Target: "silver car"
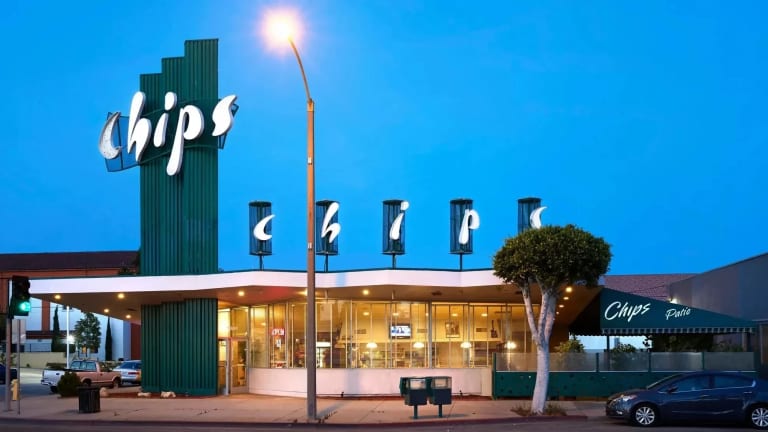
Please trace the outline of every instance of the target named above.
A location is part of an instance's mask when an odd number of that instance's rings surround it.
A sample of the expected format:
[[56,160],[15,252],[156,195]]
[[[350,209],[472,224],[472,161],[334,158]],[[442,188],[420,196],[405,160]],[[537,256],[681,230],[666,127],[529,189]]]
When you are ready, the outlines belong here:
[[121,385],[130,384],[141,384],[141,360],[128,360],[121,363],[116,367],[112,370],[120,373],[121,377]]

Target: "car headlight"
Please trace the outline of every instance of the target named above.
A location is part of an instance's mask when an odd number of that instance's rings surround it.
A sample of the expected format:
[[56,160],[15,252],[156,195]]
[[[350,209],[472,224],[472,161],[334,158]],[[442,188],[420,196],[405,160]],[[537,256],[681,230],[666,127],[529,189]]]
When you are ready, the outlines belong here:
[[634,399],[638,396],[636,395],[621,395],[618,399],[619,402],[625,403]]

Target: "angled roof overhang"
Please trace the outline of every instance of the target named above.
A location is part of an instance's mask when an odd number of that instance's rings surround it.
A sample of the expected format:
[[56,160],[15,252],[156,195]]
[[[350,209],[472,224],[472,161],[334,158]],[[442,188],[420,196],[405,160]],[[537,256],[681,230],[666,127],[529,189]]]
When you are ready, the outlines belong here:
[[746,320],[710,311],[658,300],[605,288],[598,294],[569,327],[571,333],[579,335],[640,335],[663,334],[710,334],[751,333],[755,331],[755,323]]

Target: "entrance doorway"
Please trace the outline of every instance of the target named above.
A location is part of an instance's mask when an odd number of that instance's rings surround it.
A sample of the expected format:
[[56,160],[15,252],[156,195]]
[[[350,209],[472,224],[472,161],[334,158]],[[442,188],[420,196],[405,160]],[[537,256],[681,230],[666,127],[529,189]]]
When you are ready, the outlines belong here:
[[247,343],[246,339],[236,338],[220,338],[218,341],[218,384],[219,394],[225,395],[237,393],[247,393],[248,389],[247,384]]

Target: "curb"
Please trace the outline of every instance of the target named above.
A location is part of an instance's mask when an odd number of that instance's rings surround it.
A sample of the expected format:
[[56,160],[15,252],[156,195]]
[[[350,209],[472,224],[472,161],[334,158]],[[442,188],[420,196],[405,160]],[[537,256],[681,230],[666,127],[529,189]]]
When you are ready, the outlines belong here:
[[[245,425],[267,427],[317,428],[325,427],[332,428],[352,428],[359,429],[362,425],[358,423],[335,423],[319,420],[315,423],[305,422],[264,422],[230,421],[226,422],[214,421],[209,422],[172,420],[159,420],[155,421],[141,420],[132,421],[118,420],[108,420],[40,419],[0,417],[0,423],[55,424],[102,426],[108,424],[112,424],[124,426],[188,426],[192,425],[212,428],[241,427]],[[475,419],[463,420],[459,419],[412,421],[413,422],[365,423],[366,428],[425,426],[488,424],[510,424],[547,423],[581,421],[587,421],[589,417],[582,415],[569,415],[565,416],[543,416],[485,419]]]

